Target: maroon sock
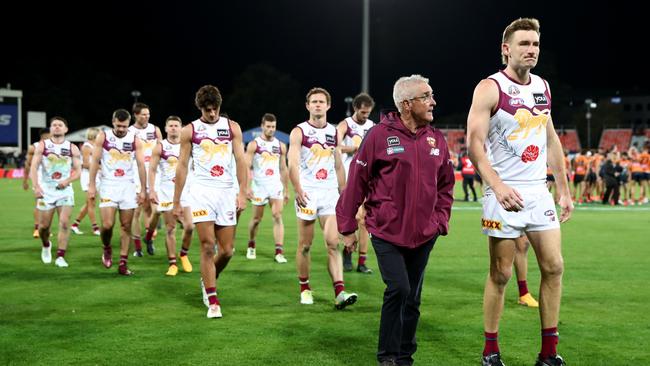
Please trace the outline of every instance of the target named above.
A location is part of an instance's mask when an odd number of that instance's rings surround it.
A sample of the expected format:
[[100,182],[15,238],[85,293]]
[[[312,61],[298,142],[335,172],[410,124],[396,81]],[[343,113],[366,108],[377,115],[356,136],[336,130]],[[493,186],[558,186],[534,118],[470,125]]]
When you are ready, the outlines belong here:
[[140,236],[134,236],[132,237],[134,241],[135,247],[136,250],[141,251],[142,249],[142,245]]
[[80,223],[80,222],[79,220],[75,220],[73,224],[71,225],[74,227],[78,227]]
[[98,223],[92,223],[92,227],[93,231],[98,230],[99,230],[99,228],[97,224]]
[[168,261],[170,266],[172,265],[176,265],[177,264],[176,257],[168,257]]
[[206,288],[206,293],[208,297],[209,304],[212,305],[220,305],[220,303],[217,297],[216,288],[214,287],[210,287],[212,288]]
[[557,327],[550,328],[546,328],[541,330],[542,340],[542,346],[540,356],[543,359],[557,354],[557,344],[559,340],[559,335]]
[[521,281],[517,281],[517,283],[519,291],[519,295],[520,297],[525,295],[530,292],[529,291],[527,287],[527,281],[525,280]]
[[366,260],[367,256],[367,253],[359,252],[358,265],[360,266],[365,265]]
[[153,230],[147,229],[146,235],[145,236],[145,240],[149,241],[152,240],[153,235],[155,230]]
[[128,256],[129,255],[120,255],[119,267],[120,266],[127,266]]
[[333,283],[333,284],[335,295],[336,296],[338,296],[339,293],[345,290],[344,282],[342,281],[337,281]]
[[47,240],[49,241],[45,244],[43,244],[44,249],[45,248],[49,248],[51,245],[51,241]]
[[275,248],[275,252],[276,256],[278,254],[283,254],[283,244],[276,243]]
[[483,356],[487,356],[493,353],[499,353],[498,340],[498,332],[491,333],[489,332],[484,332],[485,340],[485,344],[483,352]]
[[183,256],[187,256],[188,252],[189,249],[182,248],[180,252],[180,256],[182,257]]
[[34,230],[38,230],[38,224],[34,224]]
[[300,291],[301,292],[305,291],[306,290],[310,290],[309,279],[308,277],[299,277]]
[[65,255],[66,250],[64,249],[58,249],[57,252],[57,257],[64,257]]
[[248,245],[249,248],[255,248],[256,246],[255,240],[249,240]]

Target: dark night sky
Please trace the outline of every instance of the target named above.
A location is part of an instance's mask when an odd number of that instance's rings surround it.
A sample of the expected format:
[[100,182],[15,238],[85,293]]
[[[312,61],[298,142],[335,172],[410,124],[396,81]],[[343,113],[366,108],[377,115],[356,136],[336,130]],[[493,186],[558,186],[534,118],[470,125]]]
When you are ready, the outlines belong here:
[[[96,3],[73,9],[61,4],[37,5],[23,3],[9,20],[3,38],[3,54],[0,58],[0,85],[10,84],[24,92],[24,110],[44,110],[50,115],[72,116],[73,128],[110,122],[111,110],[122,107],[129,109],[133,100],[129,92],[135,88],[143,93],[140,100],[152,106],[152,122],[159,124],[168,114],[178,114],[187,122],[199,114],[193,106],[194,93],[199,86],[210,83],[219,86],[226,100],[232,94],[235,78],[251,64],[265,63],[290,76],[300,84],[301,98],[311,86],[323,86],[333,94],[333,106],[328,116],[332,123],[344,118],[346,106],[343,98],[358,93],[360,86],[362,0],[306,1],[259,1],[200,2],[184,1],[144,5],[119,1]],[[622,94],[647,92],[650,79],[645,55],[648,31],[639,9],[620,1],[602,5],[592,2],[536,2],[371,0],[370,92],[381,106],[391,106],[392,83],[400,76],[418,73],[430,78],[438,102],[437,117],[467,112],[475,83],[501,67],[499,50],[501,34],[505,26],[517,17],[533,16],[540,19],[542,51],[537,71],[549,80],[556,99],[584,98],[584,93],[600,90],[620,90]],[[272,98],[259,101],[267,111],[274,112]],[[247,128],[256,125],[259,121],[243,121],[235,115],[230,116]],[[306,111],[297,121],[291,121],[291,126],[307,117]]]

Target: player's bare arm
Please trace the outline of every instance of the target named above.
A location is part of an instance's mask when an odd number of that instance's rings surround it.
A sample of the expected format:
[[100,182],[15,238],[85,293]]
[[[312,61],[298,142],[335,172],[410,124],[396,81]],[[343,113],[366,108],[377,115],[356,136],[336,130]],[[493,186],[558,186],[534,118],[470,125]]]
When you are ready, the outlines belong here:
[[288,152],[288,166],[289,178],[294,188],[296,203],[301,207],[305,207],[309,198],[302,188],[300,183],[299,174],[299,170],[300,150],[303,136],[301,128],[295,127],[290,134],[290,144]]
[[468,150],[470,159],[487,185],[489,185],[495,193],[497,200],[506,211],[518,211],[523,208],[523,200],[518,191],[503,183],[491,166],[484,150],[484,145],[489,129],[489,122],[492,110],[496,107],[499,97],[497,86],[494,81],[484,79],[479,83],[475,89],[471,106],[468,117],[468,138],[467,136]]
[[246,195],[248,188],[248,174],[250,163],[246,157],[244,150],[243,138],[240,126],[237,122],[230,120],[229,122],[233,137],[232,144],[233,152],[237,166],[237,178],[240,185],[240,188],[237,200],[237,209],[240,211],[244,210],[246,206]]

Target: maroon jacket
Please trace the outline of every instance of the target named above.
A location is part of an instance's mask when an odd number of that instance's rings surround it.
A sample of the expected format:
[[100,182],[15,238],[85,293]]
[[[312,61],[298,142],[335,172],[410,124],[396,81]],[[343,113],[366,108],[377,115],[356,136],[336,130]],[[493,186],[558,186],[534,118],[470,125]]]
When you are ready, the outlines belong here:
[[338,231],[343,234],[348,234],[357,230],[357,223],[355,217],[358,207],[366,200],[364,205],[367,211],[365,220],[368,231],[374,236],[399,246],[414,248],[425,243],[436,236],[447,234],[453,199],[453,189],[455,181],[454,172],[445,138],[440,131],[429,126],[418,129],[416,135],[409,131],[396,113],[391,113],[367,133],[350,166],[347,186],[340,196],[336,208]]

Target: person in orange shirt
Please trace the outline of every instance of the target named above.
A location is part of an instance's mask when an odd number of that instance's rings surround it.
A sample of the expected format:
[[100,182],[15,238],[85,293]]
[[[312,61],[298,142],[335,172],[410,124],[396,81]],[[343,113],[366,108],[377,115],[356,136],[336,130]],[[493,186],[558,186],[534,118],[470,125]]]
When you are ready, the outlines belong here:
[[619,161],[618,164],[621,168],[621,174],[619,175],[619,179],[621,191],[621,196],[622,203],[626,206],[630,204],[631,200],[630,178],[630,174],[631,160],[630,160],[627,152],[623,152]]
[[635,188],[632,182],[636,182],[639,189],[639,198],[636,203],[640,204],[645,196],[644,177],[644,171],[640,159],[640,155],[635,147],[631,147],[629,150],[629,155],[631,160],[630,169],[632,183],[631,181],[630,186],[630,198],[633,205],[634,201],[634,194]]
[[639,201],[641,203],[648,203],[648,197],[646,196],[646,192],[650,191],[650,143],[646,143],[641,154],[639,155],[639,159],[643,173],[642,177],[641,186],[641,193]]
[[582,204],[582,198],[581,194],[584,195],[586,187],[585,177],[587,173],[587,167],[589,163],[588,157],[578,152],[573,161],[574,185],[574,191],[575,195],[574,201],[576,201],[580,204]]

